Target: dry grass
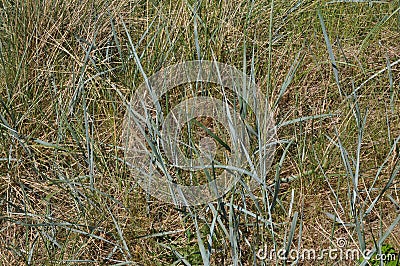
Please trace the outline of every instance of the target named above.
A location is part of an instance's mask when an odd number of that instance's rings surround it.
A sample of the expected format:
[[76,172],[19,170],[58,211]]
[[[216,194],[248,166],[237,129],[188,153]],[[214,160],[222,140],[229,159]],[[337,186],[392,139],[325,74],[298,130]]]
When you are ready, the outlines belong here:
[[[123,263],[135,265],[198,265],[206,263],[199,239],[203,241],[211,265],[263,265],[255,255],[265,244],[279,248],[287,246],[289,235],[293,234],[292,248],[327,248],[336,242],[335,238],[346,238],[350,248],[372,247],[389,227],[391,232],[385,241],[400,251],[399,226],[390,226],[399,216],[400,197],[398,188],[399,148],[395,141],[400,135],[400,64],[395,64],[378,75],[372,76],[400,58],[400,26],[399,1],[376,3],[275,2],[273,10],[268,1],[206,1],[198,5],[195,1],[11,1],[2,0],[0,7],[0,265],[23,265],[84,264],[105,265]],[[277,103],[274,113],[277,124],[289,123],[278,129],[278,139],[292,141],[290,146],[284,141],[277,149],[275,164],[267,178],[271,190],[279,197],[272,210],[265,200],[272,200],[274,194],[261,189],[254,192],[255,201],[248,196],[240,185],[216,202],[193,208],[166,205],[149,196],[138,186],[123,159],[122,125],[126,109],[118,92],[128,99],[136,87],[144,80],[137,66],[123,24],[125,24],[145,72],[149,76],[164,67],[179,62],[198,59],[217,60],[243,69],[243,63],[272,104]],[[356,173],[357,157],[359,161],[357,202],[351,202],[353,186],[346,163]],[[302,59],[286,91],[280,89],[299,51]],[[341,94],[336,83],[329,52],[330,48],[335,56],[339,75]],[[332,47],[327,47],[317,10],[323,18]],[[333,265],[332,260],[298,262],[302,265]],[[339,215],[341,220],[357,226],[344,226],[332,220],[326,213]],[[295,119],[328,114],[333,116],[300,121]],[[361,130],[356,117],[363,119],[367,109],[366,125]],[[376,197],[381,196],[368,215],[363,215]],[[351,96],[355,89],[371,77],[357,92],[356,101]],[[375,176],[387,157],[387,161],[376,181]],[[359,157],[357,151],[360,131],[362,135]],[[281,183],[278,191],[275,185],[277,180],[292,180]],[[360,228],[364,240],[358,238],[356,227]],[[384,187],[393,173],[394,178],[390,186]],[[280,172],[274,172],[282,157]],[[293,228],[292,222],[297,213],[299,218]],[[346,265],[350,262],[340,261],[335,265]],[[343,148],[349,153],[343,160]]]

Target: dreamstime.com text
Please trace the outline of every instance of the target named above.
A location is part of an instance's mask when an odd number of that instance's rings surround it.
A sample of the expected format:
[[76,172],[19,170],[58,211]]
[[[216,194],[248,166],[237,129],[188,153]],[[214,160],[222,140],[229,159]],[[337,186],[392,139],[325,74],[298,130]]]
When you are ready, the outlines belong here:
[[[300,261],[319,261],[323,260],[348,261],[356,261],[362,259],[371,259],[371,250],[367,249],[363,252],[358,249],[345,249],[346,241],[342,238],[337,239],[337,244],[335,248],[321,249],[316,249],[312,248],[297,250],[299,249],[291,249],[287,250],[282,248],[278,250],[272,249],[268,249],[268,246],[266,245],[262,248],[258,250],[257,254],[258,259],[265,261]],[[378,254],[378,253],[374,255],[373,259],[379,261],[385,262],[396,261],[400,260],[399,254]]]

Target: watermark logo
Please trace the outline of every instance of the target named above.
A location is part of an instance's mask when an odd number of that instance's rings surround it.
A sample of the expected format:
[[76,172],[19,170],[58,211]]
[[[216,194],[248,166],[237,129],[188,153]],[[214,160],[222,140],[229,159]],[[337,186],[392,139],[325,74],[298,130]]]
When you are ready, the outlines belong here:
[[[276,129],[271,111],[266,98],[251,78],[234,67],[223,63],[202,60],[185,62],[164,68],[145,80],[135,91],[129,104],[123,127],[123,135],[125,143],[125,158],[140,186],[157,199],[171,203],[188,206],[203,204],[217,199],[230,190],[235,183],[242,181],[246,188],[252,190],[265,183],[265,177],[271,165],[275,151]],[[206,128],[207,135],[201,137],[197,144],[191,146],[181,141],[180,136],[185,133],[182,129],[185,125],[201,116],[214,120],[224,127],[229,137],[230,146],[220,141],[219,137]],[[187,84],[199,84],[202,83],[217,84],[220,88],[222,97],[194,94],[169,109],[162,98],[174,88]],[[208,178],[208,182],[204,184],[188,185],[177,182],[174,174],[180,171],[194,172],[203,171]],[[221,144],[227,146],[222,160],[216,160],[216,147]],[[187,156],[188,149],[197,156]],[[253,121],[246,121],[251,117]]]
[[[324,260],[339,261],[354,261],[367,260],[371,259],[371,250],[367,249],[363,251],[356,248],[352,249],[347,247],[347,241],[343,238],[337,238],[335,247],[324,249],[309,248],[297,249],[286,249],[282,248],[277,250],[273,248],[269,249],[267,245],[257,251],[256,255],[258,259],[271,262],[286,261],[292,262],[296,261],[300,262],[309,261],[320,261]],[[398,254],[383,254],[375,254],[374,260],[385,262],[396,261]]]

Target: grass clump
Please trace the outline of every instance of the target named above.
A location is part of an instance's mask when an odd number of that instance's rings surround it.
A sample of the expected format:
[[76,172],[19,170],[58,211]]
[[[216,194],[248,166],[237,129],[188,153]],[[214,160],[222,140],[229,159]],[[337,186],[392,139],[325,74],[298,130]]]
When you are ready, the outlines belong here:
[[[400,28],[399,1],[128,1],[14,1],[2,0],[0,7],[0,264],[30,265],[79,264],[110,265],[299,265],[348,265],[349,261],[340,258],[337,263],[328,258],[301,261],[289,256],[285,259],[259,259],[259,249],[283,249],[288,256],[294,250],[334,248],[339,238],[346,240],[346,248],[371,251],[372,260],[354,260],[349,263],[380,265],[373,257],[399,250],[399,174],[400,106],[399,93],[400,47],[398,43]],[[201,206],[187,207],[165,204],[150,196],[138,185],[125,162],[122,135],[126,105],[135,89],[149,77],[164,67],[181,62],[200,59],[218,61],[234,66],[256,82],[273,110],[279,139],[272,169],[265,169],[264,184],[254,191],[247,190],[245,184],[239,182],[222,198]],[[209,134],[207,128],[220,139],[220,157],[226,151],[221,142],[229,146],[229,130],[202,117],[187,126],[180,142],[184,146]],[[190,96],[179,89],[161,100],[164,109],[170,108]],[[235,95],[224,95],[221,89],[209,86],[213,97],[235,99]],[[171,169],[181,183],[190,182],[190,174]],[[208,176],[202,175],[193,181],[201,183]],[[398,265],[391,260],[385,265]]]

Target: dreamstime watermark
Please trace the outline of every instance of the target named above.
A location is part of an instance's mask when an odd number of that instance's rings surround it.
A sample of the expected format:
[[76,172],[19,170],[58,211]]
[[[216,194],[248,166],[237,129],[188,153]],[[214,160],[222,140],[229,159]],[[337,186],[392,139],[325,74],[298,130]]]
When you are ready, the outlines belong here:
[[[164,68],[145,80],[135,91],[129,103],[123,126],[123,135],[125,143],[125,157],[135,178],[143,189],[156,198],[165,202],[188,206],[208,203],[220,197],[230,190],[239,179],[246,175],[246,184],[251,190],[261,185],[272,163],[275,150],[276,136],[276,128],[266,99],[251,77],[229,65],[213,61],[198,60],[185,62]],[[179,137],[185,124],[199,117],[207,117],[215,120],[224,127],[229,136],[230,142],[229,152],[224,152],[224,161],[218,161],[215,156],[218,137],[210,134],[201,138],[196,149],[180,141]],[[162,99],[169,91],[182,85],[195,83],[209,83],[219,85],[224,97],[217,97],[194,94],[170,108],[165,108],[165,103]],[[174,168],[190,172],[201,171],[209,171],[208,183],[196,185],[184,185],[174,180]],[[256,135],[257,148],[252,150],[250,146],[250,134]],[[192,149],[198,156],[188,157],[183,150],[183,146],[187,149]],[[240,103],[240,108],[233,108],[232,102]],[[222,174],[216,175],[214,169],[222,169]],[[245,120],[251,115],[254,119],[253,123]],[[234,95],[232,99],[225,95]]]
[[[269,249],[267,245],[260,249],[258,251],[256,254],[257,258],[264,261],[274,262],[279,261],[288,261],[292,262],[297,261],[301,262],[304,261],[319,261],[323,260],[344,261],[359,261],[360,259],[364,259],[368,260],[371,259],[371,254],[370,256],[372,250],[366,249],[364,251],[354,248],[355,249],[346,248],[347,244],[346,240],[343,238],[338,238],[336,242],[336,247],[329,248],[325,249],[307,248],[301,249],[290,249],[288,250],[283,248],[277,250],[273,249]],[[398,258],[398,254],[375,254],[374,260],[385,262],[396,261]]]

